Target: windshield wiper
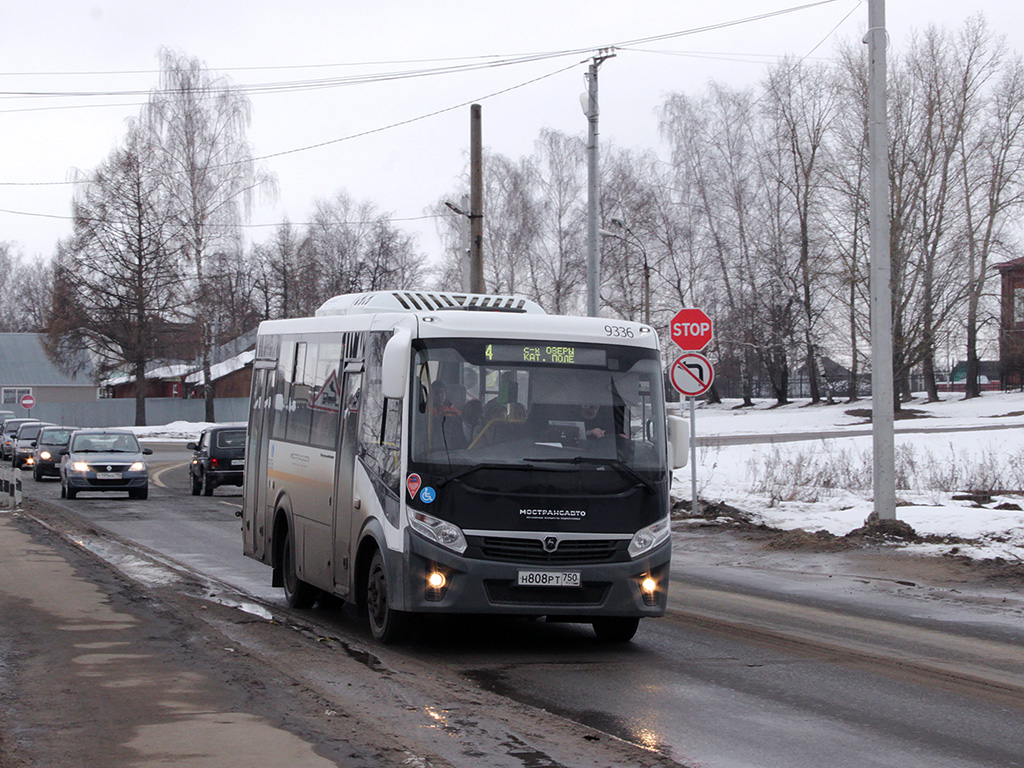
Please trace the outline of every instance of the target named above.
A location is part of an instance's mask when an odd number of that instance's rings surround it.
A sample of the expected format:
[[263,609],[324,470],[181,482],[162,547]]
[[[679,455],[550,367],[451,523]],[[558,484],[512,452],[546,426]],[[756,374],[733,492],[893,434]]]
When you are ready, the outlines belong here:
[[[485,462],[466,467],[440,479],[437,484],[440,485],[459,479],[467,475],[480,470],[500,470],[504,471],[528,469],[544,469],[539,467],[525,465],[522,463],[513,464],[507,463],[489,463]],[[529,459],[525,459],[521,461],[534,461]]]
[[619,459],[576,456],[571,458],[527,458],[523,461],[571,464],[589,464],[601,467],[606,466],[617,470],[622,474],[640,483],[651,493],[657,493],[657,488],[653,482]]

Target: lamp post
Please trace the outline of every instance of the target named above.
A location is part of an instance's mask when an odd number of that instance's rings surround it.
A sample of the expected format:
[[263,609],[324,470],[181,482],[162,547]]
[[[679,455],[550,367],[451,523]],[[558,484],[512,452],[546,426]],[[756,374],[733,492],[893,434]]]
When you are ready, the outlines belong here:
[[650,270],[647,252],[643,242],[625,223],[621,218],[610,218],[610,224],[632,238],[632,242],[625,237],[606,230],[603,232],[628,243],[634,243],[639,249],[641,253],[643,266],[643,320],[645,324],[650,325],[651,304],[650,283]]

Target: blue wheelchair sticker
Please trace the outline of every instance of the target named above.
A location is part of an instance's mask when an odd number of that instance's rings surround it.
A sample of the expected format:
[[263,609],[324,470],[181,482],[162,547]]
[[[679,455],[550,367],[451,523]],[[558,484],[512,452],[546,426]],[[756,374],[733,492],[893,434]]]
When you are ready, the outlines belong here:
[[436,491],[431,487],[427,486],[422,489],[420,493],[420,498],[422,502],[427,504],[431,503],[435,500],[436,496]]

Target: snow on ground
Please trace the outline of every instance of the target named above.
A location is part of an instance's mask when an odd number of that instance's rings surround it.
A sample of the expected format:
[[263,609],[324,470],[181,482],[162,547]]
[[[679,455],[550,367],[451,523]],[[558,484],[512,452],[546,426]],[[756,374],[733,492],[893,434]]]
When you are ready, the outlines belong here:
[[[141,427],[130,426],[125,428],[135,433],[141,441],[156,441],[175,442],[180,441],[184,442],[197,440],[203,429],[213,426],[222,425],[222,423],[194,422],[177,421],[165,425]],[[231,425],[246,426],[245,422],[224,422]]]
[[[1024,489],[1024,393],[993,393],[966,402],[960,394],[946,394],[942,402],[927,404],[920,398],[904,407],[922,412],[919,418],[896,421],[897,516],[922,536],[954,537],[965,542],[907,544],[907,551],[930,554],[956,553],[979,559],[1000,557],[1011,562],[1024,563],[1024,513],[1013,506],[1024,506],[1024,494],[996,493]],[[697,448],[697,492],[703,502],[722,502],[747,512],[754,520],[779,529],[825,530],[839,536],[861,527],[872,510],[872,437],[842,434],[870,429],[864,418],[847,415],[848,410],[870,408],[870,403],[809,406],[806,401],[773,408],[771,402],[759,402],[754,408],[738,409],[739,400],[714,406],[698,405],[696,416],[697,436],[764,435],[826,431],[840,434],[823,439],[763,444]],[[675,472],[673,498],[689,501],[691,495],[691,470],[689,466]],[[972,429],[939,433],[912,433],[921,428]],[[958,498],[971,492],[991,493],[991,500]],[[985,430],[994,426],[1012,426],[1020,428]]]
[[[697,436],[770,435],[826,431],[840,433],[827,439],[697,448],[697,491],[703,502],[723,502],[740,509],[769,526],[781,529],[825,530],[839,536],[861,527],[873,509],[871,483],[871,435],[843,435],[871,429],[864,417],[848,415],[847,410],[870,408],[870,402],[811,406],[805,401],[778,408],[766,400],[749,409],[738,409],[739,400],[718,405],[698,404],[696,415]],[[903,407],[919,412],[919,417],[896,422],[897,517],[912,526],[919,535],[958,538],[966,542],[910,544],[906,550],[926,554],[958,553],[979,559],[998,557],[1024,564],[1024,512],[1011,506],[1024,506],[1024,494],[995,493],[980,506],[973,500],[953,498],[971,492],[1024,491],[1024,393],[989,393],[966,402],[960,394],[946,394],[941,402],[929,404],[919,398]],[[130,428],[143,440],[195,441],[207,423],[176,422],[163,426]],[[689,466],[676,471],[672,497],[688,501],[691,494],[691,471]],[[924,428],[967,430],[935,433],[912,432]],[[1012,426],[1020,428],[985,430],[995,426]]]

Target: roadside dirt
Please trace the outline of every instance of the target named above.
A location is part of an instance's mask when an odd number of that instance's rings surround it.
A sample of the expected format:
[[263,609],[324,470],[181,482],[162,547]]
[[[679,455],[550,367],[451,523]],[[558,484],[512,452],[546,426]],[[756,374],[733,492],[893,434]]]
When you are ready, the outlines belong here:
[[117,768],[173,765],[177,768],[240,768],[254,765],[308,767],[515,768],[530,766],[549,768],[668,768],[680,764],[559,716],[511,701],[440,667],[390,649],[369,650],[331,630],[332,610],[262,615],[208,593],[210,587],[177,575],[164,586],[141,585],[74,543],[98,534],[56,508],[28,501],[25,514],[0,513],[0,704],[0,768]]
[[[726,504],[719,503],[702,506],[698,515],[692,515],[684,503],[673,509],[673,520],[690,522],[690,529],[741,537],[767,552],[782,551],[813,553],[846,553],[858,556],[880,572],[916,582],[947,582],[987,584],[998,584],[1008,589],[1024,589],[1024,563],[1007,561],[1001,558],[979,560],[957,554],[957,545],[965,543],[953,537],[920,536],[904,521],[868,520],[865,525],[843,536],[837,536],[826,531],[784,530],[757,523],[744,511]],[[905,554],[898,549],[899,543],[927,542],[949,545],[951,554],[939,557],[928,557]]]

